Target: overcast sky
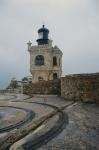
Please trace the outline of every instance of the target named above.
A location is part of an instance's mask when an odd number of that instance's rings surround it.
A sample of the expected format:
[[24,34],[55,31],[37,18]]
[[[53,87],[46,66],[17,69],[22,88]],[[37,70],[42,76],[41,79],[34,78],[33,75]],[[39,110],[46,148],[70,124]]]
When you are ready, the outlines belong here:
[[63,53],[63,75],[67,74],[76,73],[90,73],[99,72],[99,0],[0,0],[0,87],[3,87],[8,84],[9,80],[13,77],[15,77],[20,80],[22,77],[30,75],[29,66],[29,54],[27,51],[27,43],[30,39],[35,46],[37,37],[37,30],[42,26],[43,22],[50,31],[50,37],[53,41],[53,45],[57,45],[61,49]]

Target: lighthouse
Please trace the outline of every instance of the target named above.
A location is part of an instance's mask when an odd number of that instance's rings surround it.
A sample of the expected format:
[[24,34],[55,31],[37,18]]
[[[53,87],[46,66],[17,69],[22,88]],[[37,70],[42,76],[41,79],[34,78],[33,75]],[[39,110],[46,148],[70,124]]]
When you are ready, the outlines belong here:
[[26,44],[28,44],[28,50],[30,54],[30,71],[32,75],[32,82],[34,83],[42,81],[45,81],[59,79],[61,77],[62,73],[62,52],[57,46],[53,46],[52,44],[52,40],[49,39],[49,29],[48,29],[43,25],[38,31],[38,39],[36,40],[37,44],[38,45],[32,45],[32,43],[30,41]]

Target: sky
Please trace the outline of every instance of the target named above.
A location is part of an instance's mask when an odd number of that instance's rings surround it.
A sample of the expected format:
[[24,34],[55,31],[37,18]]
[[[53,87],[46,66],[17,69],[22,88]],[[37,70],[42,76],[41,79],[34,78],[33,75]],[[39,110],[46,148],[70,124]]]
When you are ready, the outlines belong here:
[[63,53],[63,66],[62,68],[64,77],[66,74],[87,73],[92,73],[99,72],[99,0],[0,0],[0,88],[3,88],[7,86],[12,78],[15,77],[19,80],[25,76],[31,75],[29,65],[30,65],[29,54],[27,50],[27,43],[30,39],[33,45],[36,45],[36,40],[38,36],[37,30],[44,24],[50,31],[50,37],[53,41],[53,45],[57,45],[61,49]]

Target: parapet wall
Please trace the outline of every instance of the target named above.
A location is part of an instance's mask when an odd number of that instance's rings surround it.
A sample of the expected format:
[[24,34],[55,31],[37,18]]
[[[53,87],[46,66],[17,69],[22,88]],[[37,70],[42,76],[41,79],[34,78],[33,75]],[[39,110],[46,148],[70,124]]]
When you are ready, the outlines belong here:
[[78,100],[78,101],[80,100],[86,102],[98,102],[99,104],[99,73],[94,73],[96,74],[82,74],[72,75],[68,75],[66,76],[61,78],[61,96],[68,100],[74,100],[74,101]]
[[36,83],[32,83],[25,85],[24,86],[24,94],[30,94],[28,95],[39,94],[46,94],[44,95],[49,94],[55,94],[60,95],[61,94],[61,90],[59,89],[61,89],[60,85],[61,87],[60,80],[51,80],[49,81],[41,81]]

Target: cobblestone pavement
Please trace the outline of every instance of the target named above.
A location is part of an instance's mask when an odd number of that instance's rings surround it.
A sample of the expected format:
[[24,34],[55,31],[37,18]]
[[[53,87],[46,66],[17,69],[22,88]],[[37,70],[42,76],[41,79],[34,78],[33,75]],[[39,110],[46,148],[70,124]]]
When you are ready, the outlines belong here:
[[[87,104],[79,102],[76,102],[76,103],[69,106],[68,105],[72,103],[70,101],[66,101],[60,97],[56,96],[49,96],[45,95],[45,96],[36,95],[35,94],[33,98],[25,99],[29,97],[21,95],[20,95],[16,98],[12,96],[11,95],[11,98],[9,94],[7,102],[5,99],[7,99],[2,95],[0,99],[0,106],[13,106],[30,109],[34,111],[36,114],[35,118],[33,119],[35,120],[40,118],[46,114],[48,114],[53,111],[53,109],[45,106],[32,103],[32,102],[36,102],[50,104],[56,106],[60,108],[67,105],[69,107],[66,107],[63,111],[68,114],[69,122],[67,126],[65,127],[64,127],[63,131],[47,143],[41,146],[38,150],[99,150],[99,105],[95,104]],[[45,133],[48,130],[52,127],[57,120],[58,116],[56,115],[53,119],[46,122],[37,130],[32,133],[34,135],[35,133],[39,134],[43,132]],[[27,138],[28,139],[32,139],[33,137],[30,133]],[[2,133],[1,136],[2,138]]]
[[40,148],[37,150],[99,150],[99,106],[98,106],[95,104],[83,104],[79,102],[78,103],[63,110],[68,113],[69,119],[69,123],[65,129],[55,138],[49,142],[45,145],[44,145]]
[[[65,112],[68,114],[69,118],[69,123],[62,133],[52,140],[45,145],[44,145],[40,148],[37,150],[99,150],[99,105],[95,104],[89,104],[78,102],[73,105],[68,107],[69,108],[64,109],[64,113]],[[49,104],[54,105],[60,108],[71,103],[70,101],[66,101],[63,99],[57,96],[41,96],[37,95],[35,96],[29,100],[30,102],[33,101],[45,103]]]

